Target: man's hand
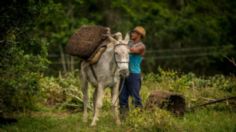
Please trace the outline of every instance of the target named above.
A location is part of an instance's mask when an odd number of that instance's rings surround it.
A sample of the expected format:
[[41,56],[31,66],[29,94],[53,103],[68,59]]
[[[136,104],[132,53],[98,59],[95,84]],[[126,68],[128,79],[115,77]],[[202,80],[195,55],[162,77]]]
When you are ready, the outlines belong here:
[[145,52],[145,46],[143,45],[138,45],[140,46],[135,46],[130,48],[130,52],[132,53],[139,54],[143,56]]

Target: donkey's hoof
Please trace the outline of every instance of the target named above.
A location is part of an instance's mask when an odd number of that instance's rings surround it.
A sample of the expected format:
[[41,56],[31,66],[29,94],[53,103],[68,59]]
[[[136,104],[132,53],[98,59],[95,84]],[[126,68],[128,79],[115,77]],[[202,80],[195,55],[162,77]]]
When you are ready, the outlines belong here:
[[116,120],[116,125],[119,126],[121,125],[121,121],[120,120]]
[[83,114],[82,121],[85,123],[87,123],[88,119],[88,115],[85,111]]
[[90,125],[91,127],[95,127],[96,125],[96,123],[91,123]]
[[86,119],[81,120],[84,122],[82,123],[87,123],[89,121]]

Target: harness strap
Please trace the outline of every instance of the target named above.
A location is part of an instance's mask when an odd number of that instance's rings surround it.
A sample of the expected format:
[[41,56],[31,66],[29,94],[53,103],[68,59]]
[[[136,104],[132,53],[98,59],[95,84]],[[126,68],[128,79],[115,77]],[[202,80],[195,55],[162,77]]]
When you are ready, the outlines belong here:
[[115,105],[119,98],[123,89],[125,81],[125,78],[120,77],[119,86],[119,91],[118,96],[113,104],[114,105]]

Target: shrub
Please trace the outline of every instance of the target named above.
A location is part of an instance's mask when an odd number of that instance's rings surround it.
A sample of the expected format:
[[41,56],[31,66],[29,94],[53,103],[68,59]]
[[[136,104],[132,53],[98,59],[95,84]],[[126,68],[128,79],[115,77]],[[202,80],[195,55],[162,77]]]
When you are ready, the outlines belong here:
[[[144,110],[138,109],[133,109],[129,112],[128,116],[125,120],[125,124],[135,129],[135,131],[140,130],[140,128],[145,129],[143,130],[154,131],[160,130],[164,131],[167,128],[171,128],[172,126],[173,130],[176,126],[174,122],[174,118],[171,113],[167,112],[167,111],[157,108],[151,111]],[[141,131],[143,131],[142,129]]]
[[41,78],[40,71],[42,71],[47,63],[47,59],[43,58],[44,57],[37,56],[30,54],[25,54],[23,50],[16,46],[18,45],[13,43],[14,44],[5,44],[3,48],[1,50],[1,56],[4,56],[0,63],[2,67],[1,66],[0,73],[1,74],[0,81],[0,107],[4,112],[19,111],[30,109],[34,109],[37,101],[37,97],[39,90],[39,85],[38,80]]
[[83,104],[82,99],[82,92],[80,88],[80,84],[79,79],[76,75],[78,74],[74,73],[67,73],[65,76],[61,77],[47,77],[43,78],[40,80],[41,98],[43,102],[43,104],[54,107],[58,109],[67,108],[77,109],[78,108],[82,108]]

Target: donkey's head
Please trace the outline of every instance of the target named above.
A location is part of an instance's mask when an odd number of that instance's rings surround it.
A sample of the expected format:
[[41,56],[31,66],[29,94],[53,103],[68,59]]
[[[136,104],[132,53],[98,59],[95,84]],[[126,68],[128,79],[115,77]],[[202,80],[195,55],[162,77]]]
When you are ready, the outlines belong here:
[[113,41],[114,45],[114,59],[115,61],[119,72],[122,77],[125,77],[129,75],[129,50],[128,46],[129,36],[127,33],[125,39],[122,39],[122,34],[118,32],[119,33],[117,33],[113,35],[112,36],[111,40]]

